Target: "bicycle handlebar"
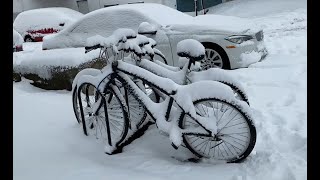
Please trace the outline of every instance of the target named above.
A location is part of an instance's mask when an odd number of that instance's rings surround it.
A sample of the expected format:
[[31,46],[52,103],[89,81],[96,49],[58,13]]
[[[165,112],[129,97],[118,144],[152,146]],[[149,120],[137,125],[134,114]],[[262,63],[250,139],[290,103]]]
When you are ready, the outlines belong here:
[[104,47],[99,44],[97,44],[93,46],[85,46],[85,53],[87,53],[93,50]]

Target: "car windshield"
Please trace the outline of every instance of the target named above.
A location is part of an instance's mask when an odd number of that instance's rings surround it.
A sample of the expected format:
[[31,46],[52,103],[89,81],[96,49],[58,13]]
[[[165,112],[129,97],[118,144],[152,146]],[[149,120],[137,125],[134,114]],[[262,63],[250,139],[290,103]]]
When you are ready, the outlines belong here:
[[87,32],[96,33],[101,31],[99,30],[103,30],[107,33],[111,27],[110,31],[114,31],[114,27],[121,28],[129,28],[136,29],[140,23],[145,21],[151,23],[155,23],[159,25],[165,26],[171,24],[176,24],[188,22],[192,21],[193,17],[166,6],[158,4],[147,3],[143,4],[130,4],[115,6],[104,8],[91,12],[87,14],[77,22],[63,31],[66,32]]

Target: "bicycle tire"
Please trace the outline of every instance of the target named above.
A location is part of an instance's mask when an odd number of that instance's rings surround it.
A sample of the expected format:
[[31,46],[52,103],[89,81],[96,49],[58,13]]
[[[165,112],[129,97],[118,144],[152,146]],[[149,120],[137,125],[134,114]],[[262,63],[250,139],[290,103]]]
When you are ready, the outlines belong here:
[[[128,115],[130,123],[129,127],[131,128],[129,129],[139,129],[141,126],[145,121],[147,117],[147,112],[145,106],[139,101],[137,99],[132,93],[131,91],[127,89],[121,81],[117,79],[115,79],[113,80],[117,82],[114,83],[114,86],[116,86],[122,94],[126,101],[126,104],[128,108]],[[135,128],[131,127],[134,126],[135,126]]]
[[[193,154],[200,158],[214,158],[219,160],[223,160],[229,163],[235,163],[242,162],[252,151],[255,145],[256,139],[256,129],[252,121],[239,107],[228,102],[217,98],[205,98],[194,101],[193,103],[198,112],[196,113],[199,115],[204,115],[205,111],[204,108],[201,114],[199,107],[197,110],[197,105],[203,103],[209,102],[207,101],[217,102],[217,110],[219,107],[219,103],[221,103],[220,110],[225,106],[231,108],[229,109],[225,109],[224,114],[221,115],[220,119],[217,124],[218,132],[216,137],[206,137],[195,134],[183,134],[182,136],[184,144]],[[239,113],[232,118],[234,118],[240,114],[240,119],[236,119],[235,124],[228,124],[234,119],[232,119],[226,124],[221,128],[223,122],[219,123],[226,112],[231,109],[232,110],[229,115],[234,111]],[[183,113],[179,120],[179,127],[183,129],[188,125],[187,120],[188,114]],[[246,141],[248,143],[240,146],[245,147],[241,150],[238,145],[231,144],[230,138],[239,139],[245,142],[244,138],[250,139]],[[197,147],[199,145],[192,144],[198,141],[194,138],[204,139],[200,144],[204,142],[208,142],[205,147],[202,151],[203,145],[198,150]],[[238,129],[248,129],[247,132],[236,131],[227,133],[226,129],[230,127],[236,128],[235,127],[239,126]],[[211,115],[213,111],[213,113],[218,115],[219,112],[214,110],[215,104],[211,103],[212,108]],[[212,156],[211,152],[211,148],[215,148]],[[220,147],[222,147],[226,152],[224,154]],[[193,126],[198,124],[190,121]],[[233,134],[239,134],[235,137],[230,135]],[[207,147],[208,147],[208,153],[205,155]],[[225,135],[221,132],[224,128]],[[217,154],[215,151],[218,147]],[[207,110],[208,114],[209,114],[209,108]],[[220,158],[225,156],[226,154],[226,158]],[[209,148],[207,144],[210,143]],[[226,149],[229,149],[229,154],[228,152]],[[214,146],[211,145],[215,142]],[[221,152],[219,157],[219,151]],[[239,121],[242,119],[243,122]],[[235,140],[231,142],[236,142]],[[236,147],[238,150],[237,152]]]
[[[117,95],[111,88],[107,88],[103,96],[96,88],[94,92],[99,93],[100,98],[105,98],[98,102],[96,96],[94,96],[93,103],[99,103],[94,105],[93,104],[86,106],[93,109],[97,107],[97,112],[90,112],[90,109],[86,111],[90,113],[84,112],[82,102],[82,110],[84,114],[84,120],[79,115],[83,129],[84,135],[95,135],[97,139],[102,139],[102,142],[107,143],[110,145],[117,147],[125,138],[128,132],[129,122],[127,113],[125,109],[125,104],[121,103],[120,99]],[[83,87],[87,90],[87,86],[91,86],[95,88],[95,86],[89,83],[84,83],[79,86],[77,93],[79,94]]]
[[247,97],[248,97],[244,91],[243,91],[235,85],[224,81],[217,81],[229,86],[233,91],[236,98],[245,102],[249,105],[250,105],[249,100]]

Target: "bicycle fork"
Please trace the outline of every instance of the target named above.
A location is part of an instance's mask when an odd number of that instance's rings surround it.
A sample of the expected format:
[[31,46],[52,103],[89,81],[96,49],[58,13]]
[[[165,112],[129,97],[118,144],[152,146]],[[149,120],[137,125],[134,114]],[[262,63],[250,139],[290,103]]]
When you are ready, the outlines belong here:
[[[166,112],[165,117],[166,121],[170,121],[169,120],[170,113],[173,105],[174,98],[172,97],[170,97],[168,105],[168,108]],[[178,149],[178,145],[177,147],[173,142],[171,144],[174,149]]]

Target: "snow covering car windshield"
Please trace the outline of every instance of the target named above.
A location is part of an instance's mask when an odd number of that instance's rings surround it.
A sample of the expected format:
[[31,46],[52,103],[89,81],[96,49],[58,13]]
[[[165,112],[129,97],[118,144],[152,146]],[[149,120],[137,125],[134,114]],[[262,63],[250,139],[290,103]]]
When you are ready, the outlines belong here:
[[[112,31],[117,28],[128,28],[137,29],[139,24],[144,21],[155,24],[165,26],[169,24],[175,24],[181,22],[186,22],[191,21],[193,17],[166,6],[161,5],[157,4],[147,3],[149,4],[132,4],[103,8],[87,14],[77,22],[72,25],[64,30],[70,32],[86,32],[95,33],[103,30],[107,32]],[[110,29],[108,28],[113,27]]]

